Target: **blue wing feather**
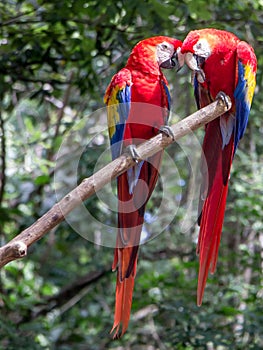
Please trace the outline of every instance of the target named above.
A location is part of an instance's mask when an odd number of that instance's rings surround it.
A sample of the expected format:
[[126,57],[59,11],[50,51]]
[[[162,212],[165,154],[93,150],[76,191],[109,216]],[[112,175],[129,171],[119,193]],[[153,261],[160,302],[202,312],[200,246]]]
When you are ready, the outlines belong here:
[[238,80],[236,88],[234,92],[235,103],[236,107],[235,125],[234,146],[234,151],[235,151],[241,138],[243,137],[245,130],[247,126],[250,110],[250,106],[247,100],[247,81],[245,78],[245,71],[244,66],[241,61],[238,61]]
[[119,120],[115,125],[116,129],[114,134],[111,139],[111,146],[112,158],[114,159],[120,156],[121,152],[123,137],[125,125],[126,122],[130,111],[131,93],[131,87],[126,85],[126,87],[118,92],[117,95],[117,99],[119,103],[117,109],[119,116]]
[[117,111],[119,115],[119,120],[115,125],[115,132],[111,138],[110,143],[111,141],[111,146],[112,158],[114,159],[120,156],[121,152],[123,137],[125,125],[126,122],[130,111],[130,105],[131,87],[126,85],[126,87],[118,92],[117,95],[117,99],[119,103],[117,107]]
[[162,86],[163,84],[164,89],[167,99],[167,108],[170,112],[171,106],[171,97],[169,89],[167,85],[163,80],[162,82]]
[[122,144],[125,126],[127,120],[130,112],[131,100],[131,74],[128,69],[124,68],[112,78],[112,80],[106,91],[105,95],[104,100],[108,107],[107,113],[108,115],[108,123],[112,157],[114,159],[121,155],[122,148]]

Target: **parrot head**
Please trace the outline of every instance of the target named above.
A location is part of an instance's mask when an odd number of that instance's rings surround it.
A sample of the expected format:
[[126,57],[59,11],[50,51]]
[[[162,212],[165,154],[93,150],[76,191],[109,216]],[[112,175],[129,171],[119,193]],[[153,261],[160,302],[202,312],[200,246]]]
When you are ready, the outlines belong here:
[[127,64],[143,64],[147,64],[149,68],[150,65],[155,66],[167,69],[177,68],[175,69],[179,70],[183,66],[184,62],[184,58],[181,52],[181,48],[182,42],[176,39],[164,36],[156,36],[140,41],[133,49]]
[[180,70],[184,63],[184,58],[182,54],[181,53],[181,42],[175,39],[166,40],[162,41],[156,45],[156,53],[157,61],[160,67],[163,68],[167,69],[176,68],[177,71]]
[[196,73],[198,81],[202,83],[205,81],[205,75],[202,69],[203,64],[209,57],[215,53],[221,52],[221,54],[228,53],[232,46],[234,48],[239,40],[234,34],[225,31],[212,28],[207,28],[205,29],[195,30],[190,32],[186,37],[181,47],[181,51],[184,55],[185,61],[189,68]]
[[182,45],[181,50],[182,54],[184,54],[184,59],[189,68],[196,73],[198,81],[202,83],[205,81],[205,76],[204,72],[201,67],[205,61],[212,53],[216,45],[217,38],[214,32],[214,30],[210,29],[204,29],[200,30],[195,30],[190,32],[186,37]]

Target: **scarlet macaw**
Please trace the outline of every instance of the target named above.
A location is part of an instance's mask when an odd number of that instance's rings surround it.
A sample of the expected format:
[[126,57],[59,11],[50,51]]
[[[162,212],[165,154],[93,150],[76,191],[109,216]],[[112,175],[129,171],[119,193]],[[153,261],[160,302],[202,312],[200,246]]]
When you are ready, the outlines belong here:
[[197,250],[199,254],[199,268],[197,298],[197,304],[201,305],[209,270],[213,275],[216,266],[226,203],[231,164],[238,144],[246,129],[256,82],[256,75],[257,61],[252,47],[229,32],[210,28],[191,31],[184,40],[181,50],[185,57],[185,62],[194,73],[194,91],[198,108],[202,108],[217,98],[218,94],[223,96],[222,92],[231,98],[232,106],[229,111],[206,126],[203,144],[203,155],[201,165],[201,171],[203,179],[200,192],[200,215],[198,221],[200,228]]
[[[136,159],[137,154],[135,146],[144,140],[153,137],[161,130],[169,134],[169,130],[166,126],[169,114],[170,102],[170,97],[167,85],[167,81],[160,68],[172,68],[183,64],[183,59],[180,54],[181,41],[163,36],[157,36],[140,41],[133,49],[125,67],[113,76],[104,96],[104,101],[107,105],[108,125],[113,160],[120,155],[124,147],[129,148],[132,155]],[[116,288],[115,314],[113,328],[115,338],[119,336],[120,327],[122,326],[121,336],[126,331],[129,322],[137,260],[141,232],[144,219],[145,206],[151,195],[156,183],[162,155],[162,150],[145,161],[138,162],[134,167],[118,177],[117,181],[118,199],[118,230],[116,246],[112,270],[118,270]]]

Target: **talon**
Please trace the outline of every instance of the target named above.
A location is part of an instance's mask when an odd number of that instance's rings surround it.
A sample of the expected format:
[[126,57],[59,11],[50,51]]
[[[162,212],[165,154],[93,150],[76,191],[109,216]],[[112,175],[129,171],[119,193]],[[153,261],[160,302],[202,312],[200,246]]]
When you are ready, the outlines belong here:
[[228,96],[222,91],[221,91],[216,95],[216,99],[221,99],[228,109],[229,109],[228,98]]
[[159,132],[160,132],[173,139],[174,141],[175,139],[175,135],[172,128],[171,127],[167,125],[164,125],[160,127]]
[[128,153],[137,164],[139,163],[139,161],[141,158],[139,154],[135,145],[132,144],[128,146],[127,145],[126,149]]

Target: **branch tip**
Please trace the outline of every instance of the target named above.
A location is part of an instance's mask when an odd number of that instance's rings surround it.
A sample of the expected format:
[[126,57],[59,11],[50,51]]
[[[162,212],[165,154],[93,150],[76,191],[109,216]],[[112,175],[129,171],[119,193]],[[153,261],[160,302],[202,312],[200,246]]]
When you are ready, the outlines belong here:
[[21,258],[27,255],[27,246],[24,242],[20,241],[18,241],[14,243],[14,249],[13,247],[15,255],[19,258]]

